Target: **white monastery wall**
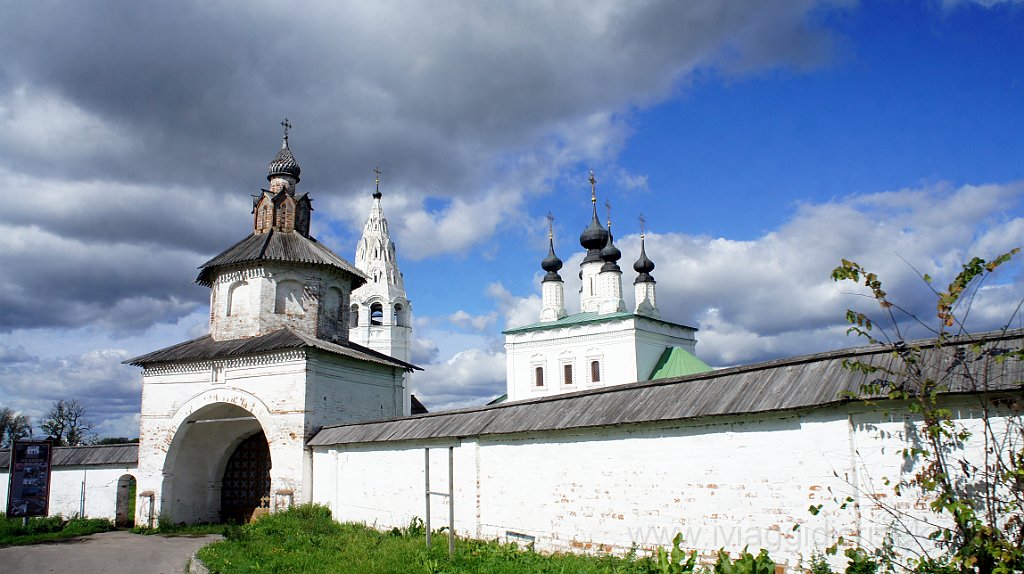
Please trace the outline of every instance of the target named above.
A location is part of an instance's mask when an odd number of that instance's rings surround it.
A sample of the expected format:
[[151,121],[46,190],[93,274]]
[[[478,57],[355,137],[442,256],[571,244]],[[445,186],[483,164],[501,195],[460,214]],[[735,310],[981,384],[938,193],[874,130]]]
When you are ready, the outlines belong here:
[[[462,439],[454,449],[455,527],[460,535],[522,542],[533,538],[539,550],[625,553],[633,544],[644,550],[669,545],[675,533],[682,531],[686,547],[697,549],[710,560],[718,549],[766,548],[775,561],[793,568],[842,536],[870,547],[879,545],[892,521],[887,511],[867,495],[878,494],[884,502],[893,495],[883,478],[896,481],[918,470],[904,461],[898,449],[907,442],[907,422],[851,405],[784,414],[716,418],[670,425],[655,424]],[[328,505],[338,520],[364,522],[379,528],[400,527],[425,514],[423,444],[401,442],[320,447],[313,449],[317,476],[312,501]],[[447,448],[439,441],[431,451],[431,490],[447,491]],[[911,497],[893,502],[904,511],[934,520],[923,501]],[[433,528],[448,525],[447,501],[439,497],[431,507]],[[838,508],[847,495],[856,501],[845,509]],[[823,504],[817,517],[809,513],[809,506]]]
[[[89,518],[108,518],[114,521],[116,513],[118,482],[123,475],[137,476],[136,465],[92,465],[72,467],[56,467],[51,474],[49,509],[49,515],[60,515],[66,518],[81,516]],[[0,471],[0,499],[6,508],[10,476],[6,470]]]
[[392,418],[402,416],[405,391],[401,383],[404,379],[390,367],[366,362],[346,364],[340,364],[337,359],[327,359],[311,354],[307,368],[306,405],[308,418],[306,432],[311,433],[328,424]]

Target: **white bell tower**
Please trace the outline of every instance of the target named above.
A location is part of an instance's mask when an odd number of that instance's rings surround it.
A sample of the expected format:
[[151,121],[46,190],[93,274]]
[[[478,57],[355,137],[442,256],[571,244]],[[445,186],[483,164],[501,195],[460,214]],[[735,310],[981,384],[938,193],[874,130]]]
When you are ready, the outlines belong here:
[[[412,331],[412,308],[405,291],[403,277],[397,266],[395,246],[389,235],[388,224],[383,214],[379,185],[381,171],[376,167],[375,189],[372,206],[361,238],[356,248],[355,267],[367,275],[369,279],[367,283],[352,292],[349,316],[349,338],[353,342],[407,363],[410,359]],[[408,372],[405,377],[404,414],[409,415],[411,410]]]

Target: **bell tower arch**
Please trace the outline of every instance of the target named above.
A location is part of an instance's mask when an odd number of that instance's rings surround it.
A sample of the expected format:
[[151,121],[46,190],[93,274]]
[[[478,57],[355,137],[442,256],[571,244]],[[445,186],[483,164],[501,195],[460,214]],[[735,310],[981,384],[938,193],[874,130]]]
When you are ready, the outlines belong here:
[[[383,214],[380,186],[380,168],[375,168],[375,190],[372,195],[373,201],[363,232],[356,249],[355,267],[368,277],[368,281],[352,292],[349,338],[352,342],[365,346],[399,360],[408,363],[410,359],[412,334],[412,307],[404,287],[404,280],[397,263],[395,244],[390,238],[388,223]],[[409,384],[410,373],[405,374],[404,414],[409,415],[411,410]]]

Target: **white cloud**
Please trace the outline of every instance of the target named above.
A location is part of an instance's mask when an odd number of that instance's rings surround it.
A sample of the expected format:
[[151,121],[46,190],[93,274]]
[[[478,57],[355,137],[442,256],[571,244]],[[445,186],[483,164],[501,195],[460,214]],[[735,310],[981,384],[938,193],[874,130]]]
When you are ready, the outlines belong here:
[[506,328],[520,326],[537,322],[541,308],[541,298],[536,294],[524,297],[516,297],[498,282],[488,284],[487,291],[488,296],[495,300],[500,312],[504,317]]
[[412,380],[412,391],[431,412],[485,404],[489,400],[505,393],[505,378],[506,370],[504,353],[475,349],[469,349],[458,353],[443,363],[432,366],[424,372],[414,374]]
[[425,365],[433,363],[437,358],[439,353],[439,349],[436,342],[428,338],[413,336],[410,361],[415,365]]
[[[674,233],[648,234],[646,251],[656,264],[657,298],[663,319],[699,326],[698,354],[711,364],[723,366],[860,344],[861,340],[845,337],[844,309],[854,307],[877,316],[878,305],[852,294],[860,291],[851,283],[835,284],[829,276],[843,257],[858,262],[881,277],[888,292],[918,317],[934,323],[934,295],[910,266],[935,278],[935,286],[943,288],[970,256],[992,258],[1024,243],[1024,218],[1005,215],[1024,200],[1024,182],[953,188],[945,184],[837,199],[827,203],[801,205],[790,222],[754,240],[742,241]],[[1000,270],[1001,283],[987,285],[975,299],[969,326],[972,330],[997,328],[1006,323],[1024,296],[1021,256]],[[539,295],[515,296],[498,283],[488,289],[510,327],[535,322],[539,306]],[[622,255],[624,294],[628,309],[633,305],[631,264],[639,252],[639,237],[632,235],[616,239]],[[583,254],[574,252],[563,267],[567,305],[572,312],[578,309],[578,266]],[[908,337],[929,336],[927,331],[910,328]]]
[[497,313],[494,312],[482,315],[472,315],[465,311],[460,309],[448,317],[448,321],[453,324],[462,328],[467,328],[479,331],[484,331],[493,325],[497,318]]

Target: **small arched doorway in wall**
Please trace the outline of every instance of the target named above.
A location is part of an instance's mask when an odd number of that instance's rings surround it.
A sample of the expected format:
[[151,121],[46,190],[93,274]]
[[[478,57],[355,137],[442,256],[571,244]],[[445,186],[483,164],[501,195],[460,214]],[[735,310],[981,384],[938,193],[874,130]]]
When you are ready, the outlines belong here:
[[[196,410],[181,423],[168,450],[164,464],[160,511],[161,517],[175,523],[216,523],[232,518],[242,520],[247,505],[269,496],[271,460],[268,443],[262,425],[251,412],[234,404],[218,402],[206,405]],[[231,507],[222,509],[223,502],[228,502]],[[251,514],[254,506],[247,511]]]
[[136,489],[136,478],[130,474],[124,474],[118,480],[117,485],[115,505],[115,527],[120,528],[132,528],[134,525],[135,507]]
[[271,481],[270,473],[271,463],[269,448],[264,432],[260,431],[239,443],[229,458],[221,482],[221,519],[225,522],[247,523],[257,508],[269,508]]

